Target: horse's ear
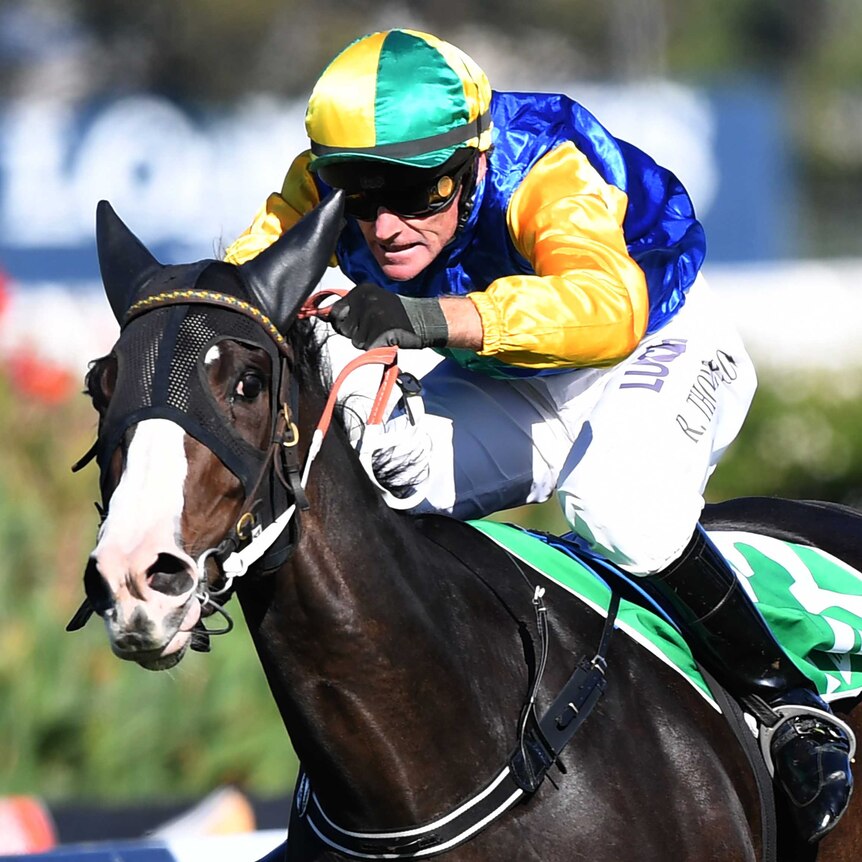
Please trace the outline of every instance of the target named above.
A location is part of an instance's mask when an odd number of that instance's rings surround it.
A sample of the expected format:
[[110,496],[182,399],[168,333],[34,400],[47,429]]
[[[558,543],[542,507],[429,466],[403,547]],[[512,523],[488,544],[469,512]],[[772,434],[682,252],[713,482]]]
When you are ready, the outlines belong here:
[[121,324],[139,289],[162,266],[122,221],[108,202],[103,200],[98,203],[96,213],[96,235],[99,264],[105,291],[115,317]]
[[321,280],[334,253],[337,241],[343,227],[344,193],[339,190],[332,193],[314,209],[308,213],[277,241],[254,258],[240,266],[243,277],[260,305],[281,332],[286,331],[302,304]]

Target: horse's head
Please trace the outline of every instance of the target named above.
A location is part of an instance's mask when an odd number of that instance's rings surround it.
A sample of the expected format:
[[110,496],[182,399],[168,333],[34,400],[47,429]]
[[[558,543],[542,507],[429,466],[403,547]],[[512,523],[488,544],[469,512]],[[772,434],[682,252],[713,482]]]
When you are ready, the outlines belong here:
[[70,627],[84,624],[89,606],[103,617],[114,653],[154,670],[176,665],[190,644],[204,649],[208,638],[199,621],[214,606],[209,600],[218,571],[206,558],[228,552],[225,540],[242,541],[243,532],[264,527],[292,502],[290,483],[284,480],[279,451],[292,434],[290,349],[283,336],[326,269],[341,227],[342,200],[339,194],[328,199],[258,257],[241,267],[214,260],[166,267],[158,262],[103,201],[97,211],[97,240],[102,277],[111,308],[121,325],[121,334],[110,354],[92,364],[86,386],[99,415],[98,439],[93,451],[99,462],[103,521],[84,575],[87,602]]

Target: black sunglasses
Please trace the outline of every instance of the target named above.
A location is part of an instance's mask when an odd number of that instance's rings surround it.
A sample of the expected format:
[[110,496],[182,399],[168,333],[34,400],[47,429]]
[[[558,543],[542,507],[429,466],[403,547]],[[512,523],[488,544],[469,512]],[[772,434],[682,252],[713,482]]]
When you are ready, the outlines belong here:
[[476,158],[469,158],[453,169],[447,170],[448,164],[437,170],[423,182],[415,182],[416,171],[411,171],[412,182],[404,182],[405,176],[378,174],[347,177],[328,169],[320,169],[321,178],[329,184],[346,190],[345,205],[345,214],[361,221],[375,221],[381,207],[402,217],[420,218],[443,211],[452,204],[470,171],[474,168]]

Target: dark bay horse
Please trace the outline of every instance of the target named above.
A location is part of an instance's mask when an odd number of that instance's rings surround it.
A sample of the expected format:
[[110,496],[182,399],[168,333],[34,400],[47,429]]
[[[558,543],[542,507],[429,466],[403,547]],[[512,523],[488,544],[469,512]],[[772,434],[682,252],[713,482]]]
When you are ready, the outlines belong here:
[[[216,260],[167,267],[158,263],[105,203],[99,205],[97,236],[103,280],[122,332],[110,355],[92,364],[87,387],[101,418],[97,443],[104,511],[98,541],[85,572],[86,603],[70,626],[82,625],[91,609],[103,616],[114,653],[151,669],[170,668],[191,648],[208,648],[202,621],[235,590],[284,724],[307,776],[295,793],[288,843],[266,858],[294,862],[351,858],[421,858],[443,851],[451,860],[652,861],[761,860],[760,810],[753,772],[726,721],[687,682],[637,643],[618,634],[609,649],[606,693],[537,789],[514,798],[507,791],[481,816],[482,806],[495,797],[518,739],[534,682],[539,715],[565,684],[578,658],[596,655],[604,619],[560,587],[546,586],[547,635],[536,614],[536,574],[470,526],[442,517],[416,518],[393,510],[382,501],[338,423],[333,424],[309,470],[318,419],[327,411],[329,386],[314,326],[297,315],[330,260],[341,225],[341,200],[333,196],[259,257],[239,268]],[[858,515],[825,506],[821,521],[797,503],[773,516],[771,505],[747,501],[717,508],[712,516],[719,527],[757,526],[803,538],[817,520],[823,547],[846,542],[845,560],[862,566]],[[800,847],[784,834],[780,859],[842,862],[862,854],[862,818],[857,797],[839,827],[816,848]],[[256,558],[231,571],[230,557],[276,534]]]

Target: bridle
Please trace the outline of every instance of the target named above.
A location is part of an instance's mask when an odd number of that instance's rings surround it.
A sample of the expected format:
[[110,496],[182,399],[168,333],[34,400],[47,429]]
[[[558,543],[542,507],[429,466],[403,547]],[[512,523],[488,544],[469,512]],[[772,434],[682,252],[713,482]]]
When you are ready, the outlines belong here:
[[[397,366],[397,347],[386,347],[364,352],[345,366],[337,376],[313,433],[303,463],[300,458],[299,391],[293,368],[294,358],[285,338],[259,308],[227,294],[195,289],[165,292],[145,299],[129,308],[123,327],[150,312],[174,306],[205,306],[227,309],[253,321],[268,337],[265,342],[253,341],[254,346],[267,347],[273,364],[271,428],[266,448],[244,468],[245,501],[234,524],[218,545],[206,549],[197,557],[195,595],[203,605],[225,618],[224,628],[206,630],[209,635],[228,633],[234,625],[223,605],[233,592],[236,580],[251,571],[262,574],[275,571],[291,556],[301,536],[301,514],[310,508],[305,491],[312,465],[332,422],[341,386],[356,369],[371,364],[382,366],[381,380],[367,422],[360,457],[373,480],[371,461],[395,385],[399,385],[407,398],[420,392],[417,380]],[[104,521],[110,504],[104,491],[106,470],[117,439],[126,427],[158,411],[136,409],[115,419],[108,430],[102,429],[95,444],[72,469],[78,470],[95,457],[102,467],[103,504],[98,507]],[[327,319],[330,308],[320,305],[326,300],[344,295],[344,290],[330,289],[317,292],[304,303],[297,317]],[[224,441],[213,435],[201,441],[230,466]],[[206,564],[212,559],[218,567],[222,579],[217,587],[211,586]],[[188,419],[174,410],[169,417],[178,420],[192,436],[201,436],[197,423],[190,429]],[[391,497],[397,507],[406,509],[416,503],[413,495],[406,498]],[[411,413],[415,420],[421,412],[421,399],[414,398]],[[390,492],[378,485],[384,496]]]
[[[230,294],[207,290],[192,289],[161,292],[130,306],[122,328],[152,312],[177,307],[201,306],[202,311],[225,309],[254,324],[255,330],[267,338],[243,338],[269,353],[273,368],[271,429],[266,449],[250,452],[247,446],[237,456],[224,434],[212,433],[212,427],[227,428],[223,415],[206,405],[211,433],[203,434],[200,421],[192,421],[182,409],[140,407],[136,402],[102,424],[96,442],[72,468],[76,472],[95,458],[101,466],[102,505],[96,504],[103,522],[108,513],[107,473],[113,451],[126,428],[148,416],[165,416],[177,422],[218,456],[243,483],[246,499],[232,527],[217,545],[204,550],[195,561],[196,574],[195,595],[203,607],[224,617],[224,627],[207,630],[201,621],[196,629],[205,643],[207,635],[225,634],[233,629],[233,621],[224,606],[233,591],[237,579],[252,571],[261,575],[275,571],[292,555],[302,533],[301,514],[310,508],[305,491],[312,465],[332,422],[339,392],[346,379],[359,367],[374,364],[382,366],[381,380],[367,420],[359,456],[373,482],[394,508],[408,508],[416,504],[415,495],[397,498],[375,481],[371,463],[394,388],[397,384],[412,405],[411,418],[416,422],[423,412],[417,379],[398,368],[396,347],[385,347],[365,352],[346,365],[336,378],[308,446],[303,464],[300,460],[299,393],[293,367],[294,357],[285,337],[259,308]],[[298,319],[327,319],[330,310],[322,302],[345,295],[345,290],[331,289],[315,292],[299,309]],[[86,600],[67,627],[68,631],[82,627],[93,611]],[[207,564],[211,559],[218,568],[221,582],[211,585]]]
[[[254,493],[248,496],[235,525],[220,544],[203,552],[198,559],[198,598],[212,605],[212,598],[227,595],[237,580],[255,566],[263,573],[273,571],[293,552],[301,535],[301,515],[310,508],[305,491],[312,467],[332,422],[339,393],[344,382],[358,368],[368,365],[382,365],[381,380],[366,423],[366,434],[361,451],[368,453],[365,459],[370,478],[374,479],[369,460],[375,449],[367,442],[383,425],[394,387],[398,384],[406,398],[418,394],[420,388],[411,374],[402,371],[397,364],[397,347],[382,347],[362,353],[343,368],[330,389],[325,406],[315,428],[302,466],[299,457],[298,392],[295,375],[291,373],[289,354],[283,356],[275,422],[269,446],[255,488],[263,484],[268,471],[272,470],[289,495],[290,504],[267,524],[262,524],[255,512],[257,501]],[[345,295],[346,290],[328,289],[317,292],[303,306],[297,316],[301,319],[316,318],[326,320],[330,308],[320,306],[324,300]],[[205,562],[212,557],[218,562],[224,582],[216,592],[208,584]],[[270,549],[289,528],[291,534],[284,553],[273,566]],[[414,497],[394,498],[402,509],[414,505]]]

